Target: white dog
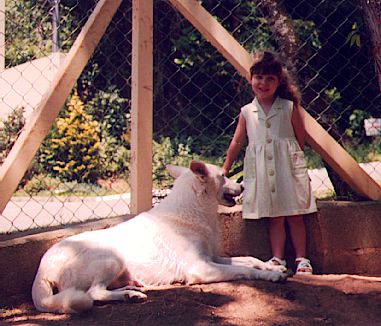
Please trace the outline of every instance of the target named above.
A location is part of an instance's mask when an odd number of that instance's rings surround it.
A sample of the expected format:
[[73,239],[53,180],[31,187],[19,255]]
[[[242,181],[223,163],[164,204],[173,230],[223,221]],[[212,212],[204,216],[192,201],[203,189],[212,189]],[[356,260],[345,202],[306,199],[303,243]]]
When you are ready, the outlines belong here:
[[39,311],[69,313],[85,311],[92,307],[94,300],[102,301],[125,300],[129,299],[141,301],[147,296],[134,285],[147,286],[170,284],[180,282],[186,284],[206,283],[244,279],[260,279],[274,281],[286,280],[285,268],[281,266],[274,266],[252,257],[222,257],[218,255],[220,245],[217,209],[219,204],[232,207],[235,203],[233,197],[240,195],[242,191],[241,186],[225,177],[221,169],[213,165],[193,161],[189,168],[168,166],[171,175],[177,178],[170,194],[158,205],[147,212],[142,213],[128,221],[107,229],[87,232],[66,238],[56,244],[46,252],[41,261],[32,289],[32,295],[35,306]]

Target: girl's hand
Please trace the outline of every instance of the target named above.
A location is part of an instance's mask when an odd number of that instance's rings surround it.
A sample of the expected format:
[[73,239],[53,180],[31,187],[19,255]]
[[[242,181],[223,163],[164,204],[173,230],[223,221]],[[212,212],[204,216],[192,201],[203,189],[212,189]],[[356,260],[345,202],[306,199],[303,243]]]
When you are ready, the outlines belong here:
[[227,176],[227,175],[229,172],[229,170],[223,167],[222,170],[223,175],[226,176]]

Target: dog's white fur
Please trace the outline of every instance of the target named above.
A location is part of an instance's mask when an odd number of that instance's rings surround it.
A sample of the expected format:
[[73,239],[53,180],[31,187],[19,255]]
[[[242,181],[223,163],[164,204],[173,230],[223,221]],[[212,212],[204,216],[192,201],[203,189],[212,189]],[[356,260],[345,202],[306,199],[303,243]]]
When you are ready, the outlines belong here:
[[41,311],[67,313],[79,312],[91,309],[94,300],[105,301],[134,299],[143,301],[147,296],[131,284],[143,286],[163,285],[179,282],[186,284],[206,283],[244,279],[261,279],[273,281],[280,281],[286,278],[284,266],[274,266],[252,257],[222,257],[218,255],[220,245],[217,209],[219,204],[230,206],[234,204],[231,197],[238,196],[242,191],[241,186],[225,177],[221,169],[213,165],[193,161],[189,168],[169,166],[168,170],[176,179],[172,191],[160,204],[128,221],[107,229],[86,232],[62,240],[49,249],[43,257],[33,284],[32,295],[36,308]]

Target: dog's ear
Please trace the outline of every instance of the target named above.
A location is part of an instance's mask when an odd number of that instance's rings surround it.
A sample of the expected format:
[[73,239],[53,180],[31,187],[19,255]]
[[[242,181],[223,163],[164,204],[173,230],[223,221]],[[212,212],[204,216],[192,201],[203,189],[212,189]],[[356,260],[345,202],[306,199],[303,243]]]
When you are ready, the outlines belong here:
[[198,161],[192,161],[190,165],[190,168],[193,173],[202,180],[205,180],[206,177],[208,177],[209,173],[208,169],[205,163]]
[[188,170],[187,168],[179,166],[171,165],[166,165],[166,169],[167,169],[169,173],[173,178],[177,178],[182,174]]

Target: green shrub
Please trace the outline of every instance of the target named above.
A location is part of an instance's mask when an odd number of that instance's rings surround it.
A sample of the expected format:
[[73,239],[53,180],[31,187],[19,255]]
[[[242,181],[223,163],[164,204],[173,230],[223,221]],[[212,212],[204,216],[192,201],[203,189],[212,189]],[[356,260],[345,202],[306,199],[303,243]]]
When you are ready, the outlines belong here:
[[130,146],[129,140],[130,116],[128,105],[128,100],[120,96],[119,91],[115,86],[110,86],[104,91],[97,91],[93,97],[85,104],[86,110],[99,124],[101,141],[101,145],[99,153],[101,162],[99,173],[99,177],[106,178],[124,176],[128,175],[129,160],[130,154],[129,148]]
[[307,146],[306,146],[304,151],[307,165],[308,169],[317,169],[325,167],[322,159],[319,154],[316,153],[311,147]]
[[95,182],[98,177],[98,174],[101,167],[101,162],[99,152],[101,143],[100,138],[99,124],[95,121],[92,118],[85,110],[84,104],[75,92],[67,104],[66,115],[57,119],[55,126],[51,132],[42,149],[40,155],[40,160],[43,164],[46,171],[53,176],[65,181],[91,182]]
[[128,105],[128,100],[120,96],[118,91],[115,86],[111,86],[105,91],[98,91],[93,98],[86,103],[86,110],[95,120],[99,122],[100,126],[102,141],[103,138],[112,137],[120,145],[123,141],[123,136],[127,133],[130,128],[130,115]]
[[130,151],[126,146],[122,145],[113,137],[109,136],[102,139],[101,146],[99,151],[100,159],[101,163],[99,172],[99,176],[103,178],[126,176],[129,174]]
[[2,164],[7,156],[11,150],[19,135],[25,123],[24,114],[24,108],[17,108],[10,113],[4,121],[0,121],[0,164]]
[[159,142],[153,141],[153,179],[154,185],[159,186],[163,188],[168,186],[173,183],[171,178],[166,170],[166,165],[170,164],[182,166],[188,167],[192,159],[199,159],[199,156],[196,154],[191,152],[191,144],[192,140],[189,138],[185,144],[180,142],[176,139],[171,140],[169,137],[162,137]]
[[44,175],[38,174],[39,175],[34,175],[29,181],[28,180],[23,188],[23,190],[29,195],[42,195],[44,191],[49,193],[49,195],[57,189],[62,182],[58,178],[54,178],[48,177]]
[[351,139],[356,138],[360,141],[366,139],[366,134],[364,126],[364,120],[370,117],[369,113],[363,110],[359,109],[355,109],[352,113],[349,118],[349,122],[350,126],[346,131],[346,135]]
[[381,140],[379,137],[375,137],[375,138],[371,143],[365,144],[354,145],[353,143],[347,143],[343,145],[346,150],[357,162],[362,163],[374,161],[378,161],[380,160],[379,156],[381,152]]

